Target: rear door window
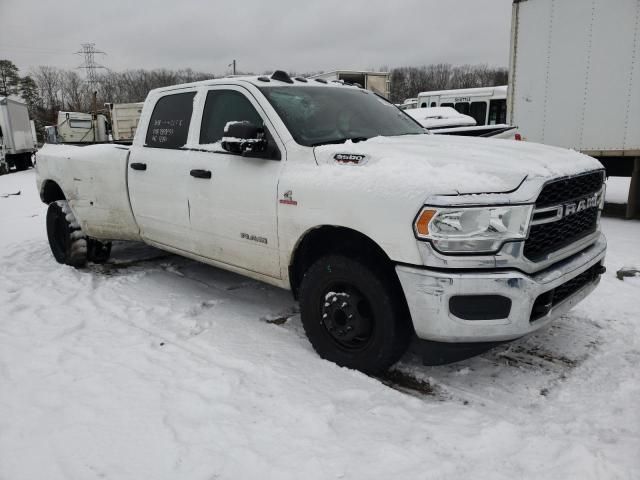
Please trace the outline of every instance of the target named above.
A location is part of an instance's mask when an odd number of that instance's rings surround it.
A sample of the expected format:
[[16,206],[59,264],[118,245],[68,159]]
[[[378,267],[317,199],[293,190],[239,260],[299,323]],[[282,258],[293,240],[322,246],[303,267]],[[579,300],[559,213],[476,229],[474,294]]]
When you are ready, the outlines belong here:
[[155,105],[150,121],[146,136],[146,141],[145,146],[149,147],[175,149],[183,147],[187,141],[189,127],[193,110],[193,100],[196,92],[184,92],[186,93],[171,94],[160,98]]

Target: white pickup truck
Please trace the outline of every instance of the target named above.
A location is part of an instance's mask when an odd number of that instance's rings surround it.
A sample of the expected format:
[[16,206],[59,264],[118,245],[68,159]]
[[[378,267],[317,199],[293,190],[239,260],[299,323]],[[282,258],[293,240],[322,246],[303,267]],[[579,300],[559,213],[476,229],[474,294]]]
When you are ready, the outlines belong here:
[[42,201],[48,204],[47,229],[52,252],[58,262],[78,267],[108,260],[111,240],[140,240],[157,247],[287,289],[300,301],[302,323],[314,348],[323,358],[369,373],[381,372],[399,359],[414,336],[422,340],[429,363],[443,362],[450,347],[475,347],[515,339],[540,328],[572,307],[594,289],[603,270],[606,242],[599,226],[604,184],[602,165],[592,158],[572,151],[524,142],[431,135],[405,113],[376,94],[352,85],[291,77],[279,70],[270,77],[227,78],[157,89],[148,94],[133,145],[46,146],[38,153],[37,182]]

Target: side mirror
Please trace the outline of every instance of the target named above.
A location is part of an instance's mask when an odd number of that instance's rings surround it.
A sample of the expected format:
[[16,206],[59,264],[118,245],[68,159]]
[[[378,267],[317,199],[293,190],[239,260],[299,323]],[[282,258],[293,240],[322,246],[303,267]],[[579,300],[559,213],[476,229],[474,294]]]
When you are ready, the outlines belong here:
[[224,129],[224,135],[220,142],[223,149],[231,153],[247,155],[256,153],[265,152],[267,148],[267,140],[264,128],[256,125],[248,121],[236,121],[227,123]]

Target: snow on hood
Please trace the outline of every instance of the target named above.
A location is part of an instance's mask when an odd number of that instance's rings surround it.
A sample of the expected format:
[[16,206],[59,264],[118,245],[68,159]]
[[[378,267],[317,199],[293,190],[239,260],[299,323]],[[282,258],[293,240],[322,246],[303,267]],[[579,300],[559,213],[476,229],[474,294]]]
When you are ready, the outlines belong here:
[[[435,194],[501,193],[514,190],[527,178],[541,177],[547,179],[575,174],[602,167],[597,160],[574,151],[540,144],[518,141],[467,137],[427,135],[407,135],[392,137],[375,137],[363,142],[317,146],[314,151],[318,164],[357,171],[359,177],[366,172],[376,179],[371,181],[416,188]],[[364,161],[356,165],[334,160],[336,154],[365,155]]]

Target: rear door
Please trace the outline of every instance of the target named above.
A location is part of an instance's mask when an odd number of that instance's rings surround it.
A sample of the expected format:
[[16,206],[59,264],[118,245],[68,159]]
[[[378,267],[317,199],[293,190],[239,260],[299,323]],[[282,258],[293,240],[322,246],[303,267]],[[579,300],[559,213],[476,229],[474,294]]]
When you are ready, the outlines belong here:
[[185,148],[192,119],[195,89],[166,92],[156,102],[147,129],[144,144],[133,144],[128,165],[128,181],[132,209],[141,231],[141,235],[145,240],[187,251],[192,249],[190,236],[189,211],[187,196],[189,173],[188,164],[190,152]]
[[[201,130],[194,140],[200,144],[193,153],[191,165],[196,172],[205,172],[204,178],[198,176],[190,178],[188,192],[191,226],[197,254],[221,262],[275,278],[281,278],[278,247],[277,224],[277,192],[279,175],[284,162],[284,147],[264,111],[249,91],[241,86],[221,86],[208,88],[202,110]],[[250,157],[227,152],[221,148],[220,143],[225,125],[232,121],[249,121],[265,128],[269,144],[268,152]]]

